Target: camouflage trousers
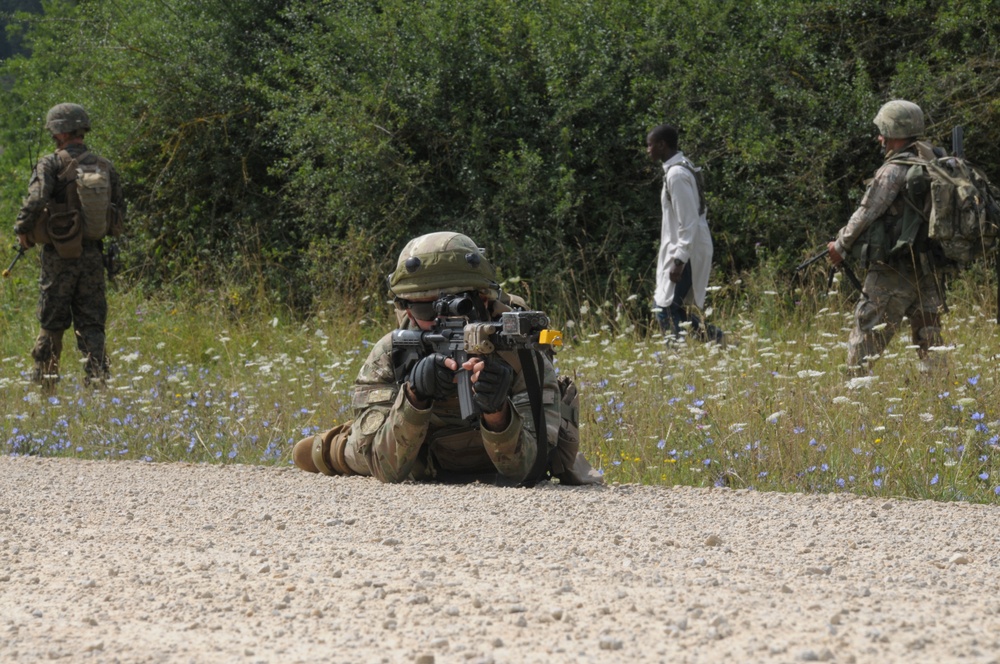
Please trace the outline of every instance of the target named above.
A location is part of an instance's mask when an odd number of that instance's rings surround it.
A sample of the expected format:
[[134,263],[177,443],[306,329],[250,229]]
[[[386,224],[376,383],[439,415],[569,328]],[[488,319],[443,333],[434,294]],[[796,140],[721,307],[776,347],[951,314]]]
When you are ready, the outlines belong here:
[[35,363],[33,379],[44,384],[51,384],[58,379],[63,334],[71,325],[74,329],[78,349],[86,356],[85,375],[88,383],[95,380],[102,381],[108,377],[108,366],[105,350],[105,327],[107,312],[105,276],[101,247],[99,242],[85,242],[82,255],[75,259],[62,259],[51,245],[44,245],[41,254],[40,292],[37,314],[41,329],[31,353]]
[[945,306],[943,290],[935,273],[922,271],[912,265],[875,263],[870,267],[864,282],[864,294],[856,306],[854,314],[854,326],[849,336],[848,353],[848,367],[867,368],[885,349],[897,331],[904,317],[908,317],[911,329],[911,338],[920,359],[929,367],[943,362],[945,358],[929,353],[928,348],[942,344],[940,316]]

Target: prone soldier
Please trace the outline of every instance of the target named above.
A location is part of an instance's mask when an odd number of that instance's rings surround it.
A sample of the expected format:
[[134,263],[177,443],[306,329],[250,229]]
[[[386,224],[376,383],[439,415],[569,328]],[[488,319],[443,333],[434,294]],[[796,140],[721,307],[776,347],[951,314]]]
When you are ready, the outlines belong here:
[[355,381],[353,421],[297,442],[293,450],[294,463],[303,470],[331,475],[367,475],[389,483],[410,479],[452,482],[482,481],[504,485],[532,485],[550,474],[566,484],[597,484],[603,480],[579,452],[575,391],[570,381],[557,377],[549,355],[556,336],[545,333],[541,312],[518,312],[524,301],[501,292],[493,267],[470,237],[452,232],[438,232],[415,238],[405,246],[389,279],[400,328],[377,341]]

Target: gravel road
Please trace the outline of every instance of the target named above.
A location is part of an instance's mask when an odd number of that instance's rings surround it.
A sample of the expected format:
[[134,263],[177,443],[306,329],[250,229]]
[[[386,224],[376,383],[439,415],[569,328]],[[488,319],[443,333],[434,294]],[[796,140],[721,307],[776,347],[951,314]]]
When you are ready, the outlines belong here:
[[369,478],[326,478],[287,468],[0,458],[0,661],[137,662],[743,662],[998,662],[1000,652],[1000,508],[987,506],[861,498],[850,495],[787,495],[736,490],[626,486],[571,488],[545,484],[531,491],[480,486],[382,485]]

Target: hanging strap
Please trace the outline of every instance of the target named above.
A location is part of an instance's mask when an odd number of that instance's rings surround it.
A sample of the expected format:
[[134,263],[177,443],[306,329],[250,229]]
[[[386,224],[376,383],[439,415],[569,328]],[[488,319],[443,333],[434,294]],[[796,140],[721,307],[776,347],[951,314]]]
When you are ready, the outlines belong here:
[[518,354],[535,424],[537,449],[535,463],[520,486],[527,487],[532,487],[547,477],[549,472],[551,451],[547,439],[547,430],[545,422],[539,367],[536,363],[538,354],[527,349],[519,349]]

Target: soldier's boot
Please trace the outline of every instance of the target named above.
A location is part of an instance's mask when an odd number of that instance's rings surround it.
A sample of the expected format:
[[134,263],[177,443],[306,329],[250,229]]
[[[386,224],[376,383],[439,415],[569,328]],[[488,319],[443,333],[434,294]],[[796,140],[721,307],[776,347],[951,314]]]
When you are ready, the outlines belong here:
[[84,382],[86,386],[98,388],[104,388],[110,376],[107,360],[103,353],[99,356],[92,354],[88,354],[85,366],[85,377]]
[[31,352],[34,362],[34,368],[32,376],[32,380],[40,385],[44,391],[52,391],[59,380],[59,366],[62,348],[63,330],[54,331],[42,329]]
[[102,326],[88,325],[76,330],[77,346],[86,358],[84,384],[89,387],[103,388],[110,376],[108,360],[105,351],[105,334]]
[[346,423],[319,434],[302,439],[295,444],[292,455],[295,465],[304,471],[329,475],[355,475],[345,460],[345,451],[351,423]]

